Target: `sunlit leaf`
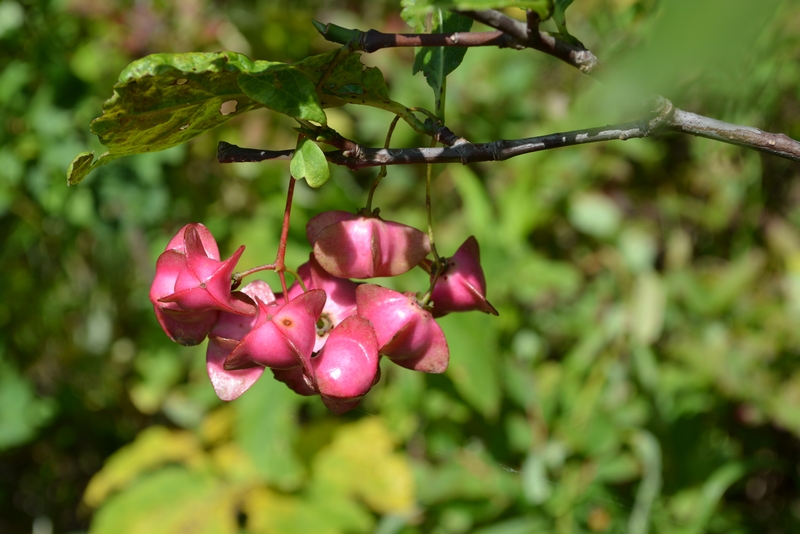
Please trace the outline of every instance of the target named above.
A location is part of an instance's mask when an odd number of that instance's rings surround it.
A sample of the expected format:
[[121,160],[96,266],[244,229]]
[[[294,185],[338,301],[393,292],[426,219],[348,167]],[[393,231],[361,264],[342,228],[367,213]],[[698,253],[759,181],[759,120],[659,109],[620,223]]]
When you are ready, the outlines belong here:
[[92,169],[117,157],[161,150],[183,143],[245,112],[261,107],[266,107],[293,117],[325,123],[325,116],[315,95],[313,83],[298,70],[286,64],[266,61],[252,61],[244,55],[233,52],[205,53],[195,52],[180,54],[154,54],[133,62],[121,73],[113,96],[103,104],[104,114],[92,122],[91,129],[108,148],[108,152],[88,168],[91,155],[82,152],[73,162],[68,172],[69,183],[77,183]]
[[244,72],[238,76],[238,83],[247,96],[269,108],[295,118],[310,120],[322,124],[326,124],[326,117],[316,96],[314,84],[298,69],[291,66],[280,64],[276,64],[266,69]]
[[110,153],[118,156],[160,150],[185,142],[205,131],[229,120],[237,115],[263,105],[247,97],[237,83],[241,72],[259,72],[280,64],[263,61],[253,62],[243,55],[233,52],[214,53],[154,54],[133,62],[120,74],[119,81],[114,87],[114,94],[103,106],[104,114],[92,123],[92,130],[109,149]]

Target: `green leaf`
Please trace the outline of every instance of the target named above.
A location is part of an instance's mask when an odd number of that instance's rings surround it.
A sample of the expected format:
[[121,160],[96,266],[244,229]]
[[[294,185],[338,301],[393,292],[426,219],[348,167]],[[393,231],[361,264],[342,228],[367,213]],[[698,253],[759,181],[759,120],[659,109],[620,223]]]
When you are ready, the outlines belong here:
[[81,153],[73,161],[68,171],[69,184],[78,183],[94,168],[122,156],[163,150],[183,143],[245,112],[264,107],[298,118],[324,123],[325,117],[314,91],[314,85],[298,70],[285,64],[265,61],[252,61],[244,55],[233,52],[213,53],[154,54],[133,62],[121,73],[113,96],[103,104],[104,114],[92,122],[91,129],[110,150],[93,163],[89,153]]
[[323,108],[342,106],[349,103],[379,107],[392,104],[382,72],[376,67],[367,67],[361,63],[359,54],[355,53],[350,54],[343,58],[337,58],[338,50],[309,57],[293,66],[300,70],[316,85],[334,60],[339,60],[321,88],[317,90],[317,95]]
[[239,85],[249,97],[271,109],[298,119],[310,120],[322,124],[326,124],[326,118],[315,92],[315,84],[310,81],[303,72],[291,66],[280,64],[275,64],[263,71],[255,73],[243,73],[239,75],[238,80]]
[[279,387],[261,380],[234,404],[236,412],[236,420],[234,432],[235,443],[253,465],[254,475],[285,491],[295,490],[301,484],[304,474],[304,467],[297,456],[294,444],[298,430],[296,423],[297,406],[301,399],[286,387]]
[[0,430],[0,450],[23,444],[33,439],[36,435],[38,428],[48,423],[55,413],[56,406],[52,399],[38,397],[31,382],[18,372],[15,366],[6,360],[0,354]]
[[[417,51],[412,73],[423,72],[428,84],[434,91],[435,105],[438,112],[443,115],[443,103],[446,76],[455,70],[461,63],[468,49],[464,47],[422,47]],[[468,32],[472,26],[473,20],[457,13],[436,9],[434,13],[434,25],[432,33]]]
[[448,373],[460,395],[486,418],[494,418],[497,414],[502,394],[500,390],[498,371],[499,363],[498,358],[499,352],[493,320],[484,314],[463,314],[456,318],[450,315],[441,319],[440,324],[445,333],[451,353],[451,358]]
[[570,35],[566,27],[565,10],[572,4],[574,0],[555,0],[552,15],[553,20],[563,39],[573,44],[579,44],[579,41],[574,37]]
[[514,7],[533,10],[537,13],[542,21],[550,18],[553,11],[553,0],[411,0],[402,2],[403,7],[402,18],[411,24],[412,21],[416,23],[437,7],[448,11],[457,10],[476,10],[499,9]]
[[299,142],[296,148],[290,164],[290,170],[293,177],[297,179],[305,179],[309,186],[317,188],[323,185],[330,178],[330,172],[326,158],[324,153],[318,145],[306,138],[302,138]]

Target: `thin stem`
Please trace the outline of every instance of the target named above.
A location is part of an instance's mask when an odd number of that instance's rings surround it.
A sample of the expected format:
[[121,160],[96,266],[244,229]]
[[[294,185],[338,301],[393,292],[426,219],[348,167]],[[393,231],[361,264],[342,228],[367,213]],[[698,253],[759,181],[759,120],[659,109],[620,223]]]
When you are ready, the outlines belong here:
[[232,276],[233,283],[232,284],[232,289],[238,288],[244,278],[253,274],[257,272],[268,270],[276,270],[276,264],[274,263],[259,266],[249,269],[245,271],[234,273]]
[[[372,203],[375,192],[380,182],[387,174],[387,165],[382,165],[380,170],[369,190],[366,208],[367,213],[372,213]],[[391,123],[385,139],[384,148],[388,149],[394,130],[400,118],[399,116],[396,116]]]
[[277,273],[280,279],[282,289],[287,305],[289,301],[288,291],[285,276],[286,267],[284,262],[288,237],[288,233],[291,213],[291,209],[293,197],[293,193],[296,181],[294,177],[290,176],[282,227],[278,250],[274,264]]
[[434,258],[434,262],[438,265],[440,259],[436,249],[432,221],[431,183],[432,179],[432,164],[427,164],[426,181],[426,198],[425,202],[427,217],[428,231],[428,235],[431,247],[431,251]]
[[286,266],[285,271],[289,273],[293,276],[300,286],[303,292],[307,292],[308,290],[305,284],[302,279],[296,271],[287,267]]

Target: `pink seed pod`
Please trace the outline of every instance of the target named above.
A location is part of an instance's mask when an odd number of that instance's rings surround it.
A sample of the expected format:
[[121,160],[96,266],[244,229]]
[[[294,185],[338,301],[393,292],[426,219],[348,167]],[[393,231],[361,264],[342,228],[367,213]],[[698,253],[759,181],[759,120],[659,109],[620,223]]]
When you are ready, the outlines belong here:
[[431,295],[433,303],[432,313],[434,317],[441,317],[451,312],[461,312],[477,310],[494,315],[498,315],[497,310],[486,300],[486,280],[480,264],[480,251],[478,243],[474,236],[470,236],[459,248],[453,256],[447,259],[447,264],[437,280]]
[[[221,265],[217,244],[206,227],[198,223],[193,223],[182,227],[169,243],[165,251],[157,260],[155,277],[151,286],[149,296],[157,318],[164,332],[173,340],[184,345],[196,345],[203,341],[215,323],[219,309],[228,309],[230,306],[191,306],[185,307],[177,300],[169,298],[174,296],[178,282],[186,279],[186,273],[191,271],[187,250],[191,247],[193,255]],[[225,281],[215,282],[216,292],[222,294],[221,299],[226,300],[224,293],[230,294],[230,273],[226,285]],[[237,301],[235,305],[238,313],[254,313],[255,309],[242,302]],[[231,272],[236,261],[232,259],[230,266]]]
[[[257,381],[263,373],[265,367],[253,363],[249,367],[233,370],[224,369],[224,362],[240,342],[252,329],[261,316],[261,313],[248,316],[226,312],[219,312],[219,318],[209,334],[209,341],[206,354],[206,363],[208,375],[216,393],[221,400],[229,401],[239,397]],[[276,302],[268,285],[262,281],[254,281],[243,288],[241,292],[234,292],[233,297],[252,305],[267,306]]]
[[[326,292],[327,298],[321,316],[317,322],[316,339],[313,352],[318,352],[323,348],[331,330],[341,323],[345,318],[356,314],[357,309],[355,293],[358,284],[348,279],[333,276],[323,269],[311,254],[308,262],[300,266],[297,271],[306,289],[320,289]],[[289,297],[294,298],[304,291],[298,282],[289,287]]]
[[185,254],[186,251],[184,239],[185,231],[191,227],[197,232],[207,256],[213,259],[220,260],[220,256],[217,244],[213,236],[206,226],[200,223],[190,223],[181,228],[170,241],[164,250],[174,250]]
[[[244,246],[240,247],[231,258],[223,261],[210,257],[205,250],[199,233],[193,225],[187,225],[184,235],[186,266],[178,273],[173,292],[158,299],[159,303],[174,303],[186,311],[198,311],[217,310],[246,315],[253,315],[256,311],[255,307],[231,296],[231,276],[236,265],[244,250]],[[180,252],[173,250],[168,252]]]
[[323,290],[311,290],[300,295],[283,306],[273,303],[268,305],[259,302],[259,316],[251,331],[243,337],[224,362],[224,369],[230,370],[247,368],[256,364],[276,369],[289,369],[300,366],[307,370],[311,370],[311,357],[316,337],[316,325],[325,303],[326,296]]
[[186,267],[185,254],[172,250],[167,250],[158,258],[156,266],[156,274],[150,290],[150,300],[154,307],[154,312],[164,332],[174,341],[180,344],[188,346],[197,345],[204,340],[216,321],[218,313],[215,309],[201,312],[190,312],[184,310],[174,303],[162,303],[158,301],[160,297],[171,294],[174,289],[174,285],[180,271]]
[[384,220],[377,216],[368,216],[347,214],[347,219],[343,214],[347,212],[325,212],[311,219],[307,226],[307,236],[314,249],[314,256],[324,270],[337,277],[361,279],[388,276],[395,276],[406,272],[414,267],[430,253],[430,242],[426,234],[412,227],[398,223]]
[[346,318],[332,331],[325,345],[318,355],[312,358],[312,365],[315,387],[320,393],[324,404],[335,413],[343,413],[355,407],[374,384],[378,369],[378,342],[372,324],[362,316],[354,315]]
[[350,212],[338,210],[331,211],[323,212],[313,217],[307,222],[306,229],[306,233],[309,243],[313,246],[322,230],[336,223],[352,219],[357,216]]
[[371,322],[376,334],[380,354],[386,356],[399,365],[414,370],[431,373],[443,373],[449,364],[449,349],[442,329],[435,321],[431,313],[421,306],[413,293],[404,294],[373,284],[364,284],[358,287],[356,294],[359,314]]

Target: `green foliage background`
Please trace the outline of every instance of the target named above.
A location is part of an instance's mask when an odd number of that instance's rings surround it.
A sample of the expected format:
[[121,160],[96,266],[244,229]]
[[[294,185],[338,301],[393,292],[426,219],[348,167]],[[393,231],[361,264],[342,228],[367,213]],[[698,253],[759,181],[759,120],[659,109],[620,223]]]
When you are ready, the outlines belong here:
[[[492,164],[442,167],[435,183],[437,243],[444,254],[452,253],[470,233],[480,240],[491,299],[501,317],[472,314],[443,318],[452,353],[451,368],[443,376],[425,376],[387,365],[380,383],[355,412],[339,418],[266,377],[239,400],[223,406],[204,375],[204,347],[178,348],[161,333],[146,297],[156,258],[174,232],[187,221],[203,221],[216,234],[224,255],[245,242],[242,269],[272,260],[277,243],[288,162],[219,166],[214,153],[218,139],[246,146],[290,149],[297,138],[288,119],[263,109],[247,114],[184,146],[114,161],[71,189],[65,185],[64,168],[79,151],[102,148],[87,130],[124,66],[147,53],[236,50],[256,59],[290,62],[331,49],[310,24],[310,18],[366,30],[407,31],[395,2],[252,1],[102,2],[96,0],[0,1],[0,474],[0,532],[40,532],[376,532],[380,533],[793,532],[800,530],[800,166],[715,142],[679,136],[561,149]],[[604,85],[534,51],[472,49],[448,80],[447,117],[451,129],[475,142],[528,136],[640,117],[637,94],[655,90],[687,110],[800,138],[800,8],[796,3],[719,0],[577,0],[567,10],[568,29],[614,69]],[[339,168],[319,191],[299,185],[287,263],[298,265],[308,256],[303,223],[319,210],[359,208],[374,170],[354,173]],[[385,217],[423,226],[422,168],[393,168],[375,197]],[[434,107],[423,75],[412,76],[412,50],[385,50],[362,59],[383,69],[392,97],[408,106]],[[328,109],[330,126],[368,145],[381,145],[391,117],[377,109]],[[426,141],[401,123],[394,138],[398,146],[427,146]],[[418,290],[426,277],[416,272],[393,282],[397,288]]]

